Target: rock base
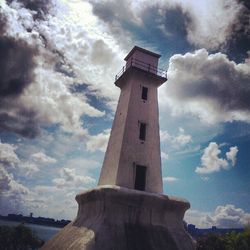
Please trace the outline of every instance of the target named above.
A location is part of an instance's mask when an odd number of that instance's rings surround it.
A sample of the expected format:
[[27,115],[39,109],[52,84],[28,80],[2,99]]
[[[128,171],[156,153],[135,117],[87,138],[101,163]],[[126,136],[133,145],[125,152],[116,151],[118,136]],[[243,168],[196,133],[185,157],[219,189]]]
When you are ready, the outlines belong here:
[[42,249],[50,249],[61,250],[65,249],[84,250],[163,250],[191,250],[195,249],[194,244],[188,233],[184,230],[183,221],[184,213],[191,206],[187,201],[163,195],[150,193],[128,189],[115,186],[101,186],[80,194],[76,196],[79,207],[76,219],[65,227],[56,235],[44,245]]

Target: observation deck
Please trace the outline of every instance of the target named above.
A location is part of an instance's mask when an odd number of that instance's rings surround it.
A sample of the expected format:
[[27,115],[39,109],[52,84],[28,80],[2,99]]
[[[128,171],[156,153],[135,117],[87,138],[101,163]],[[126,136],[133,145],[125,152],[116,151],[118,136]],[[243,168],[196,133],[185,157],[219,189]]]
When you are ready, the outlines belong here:
[[135,68],[140,69],[147,72],[152,74],[166,79],[167,77],[167,71],[154,66],[153,64],[143,62],[143,61],[133,58],[131,58],[127,64],[123,66],[123,67],[115,77],[115,81],[117,81],[125,72],[131,68]]

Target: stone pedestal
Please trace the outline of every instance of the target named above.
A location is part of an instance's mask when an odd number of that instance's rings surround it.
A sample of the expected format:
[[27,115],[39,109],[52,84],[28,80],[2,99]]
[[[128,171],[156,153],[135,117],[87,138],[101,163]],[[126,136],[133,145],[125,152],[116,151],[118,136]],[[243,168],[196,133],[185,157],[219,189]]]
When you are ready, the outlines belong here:
[[75,196],[79,206],[77,217],[74,221],[69,224],[50,240],[46,243],[42,249],[50,249],[61,250],[65,249],[108,250],[187,250],[195,249],[194,244],[188,233],[184,230],[183,221],[184,213],[190,206],[187,201],[159,194],[155,194],[123,188],[116,186],[101,186]]

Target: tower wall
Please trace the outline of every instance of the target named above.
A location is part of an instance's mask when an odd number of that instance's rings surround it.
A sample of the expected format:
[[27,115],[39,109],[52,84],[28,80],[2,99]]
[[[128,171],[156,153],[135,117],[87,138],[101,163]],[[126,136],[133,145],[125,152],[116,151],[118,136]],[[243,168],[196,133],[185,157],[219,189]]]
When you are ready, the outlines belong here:
[[129,103],[130,99],[131,85],[129,84],[125,84],[122,89],[119,99],[114,119],[109,140],[107,148],[105,155],[103,164],[98,185],[107,185],[105,184],[115,185],[117,181],[117,174],[120,160],[120,156],[122,147],[124,133],[125,129]]
[[[117,108],[113,123],[110,137],[103,164],[99,181],[99,185],[116,185],[128,188],[141,190],[149,192],[162,193],[163,191],[161,166],[158,107],[157,94],[157,87],[167,80],[165,78],[157,75],[157,68],[159,55],[138,47],[134,47],[125,59],[127,62],[125,71],[118,78],[115,83],[121,90]],[[146,97],[141,94],[146,91]],[[142,132],[144,135],[142,140],[141,136]]]
[[[135,171],[136,165],[141,165],[146,167],[146,182],[145,191],[162,193],[162,179],[161,168],[160,147],[159,128],[157,94],[157,87],[151,79],[147,77],[147,73],[135,71],[127,82],[130,86],[130,97],[123,139],[120,159],[116,185],[130,188],[134,188],[135,178]],[[145,140],[139,140],[140,123],[146,123],[146,136]],[[142,87],[148,87],[148,97],[146,101],[141,98],[142,91]]]
[[[115,185],[135,189],[135,177],[136,165],[141,165],[146,167],[146,180],[145,191],[151,192],[162,193],[163,189],[162,184],[161,161],[160,152],[159,122],[158,113],[157,90],[158,85],[157,81],[157,77],[137,68],[131,67],[122,77],[119,84],[121,91],[109,141],[99,181],[99,185]],[[139,140],[140,123],[146,123],[146,136],[145,140]],[[148,87],[147,100],[143,100],[141,96],[143,87]]]

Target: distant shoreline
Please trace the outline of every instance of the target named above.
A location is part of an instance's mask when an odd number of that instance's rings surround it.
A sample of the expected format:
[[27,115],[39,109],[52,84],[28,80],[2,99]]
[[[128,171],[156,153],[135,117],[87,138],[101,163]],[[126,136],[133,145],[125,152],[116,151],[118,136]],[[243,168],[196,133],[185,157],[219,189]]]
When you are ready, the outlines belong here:
[[[33,217],[32,214],[29,216],[24,216],[20,214],[19,215],[13,214],[7,214],[9,215],[5,216],[0,215],[0,220],[7,221],[23,223],[29,223],[29,224],[45,226],[57,228],[62,228],[64,227],[72,221],[68,220],[56,220],[51,218],[39,217]],[[214,226],[210,228],[203,228],[205,229],[196,228],[196,226],[191,224],[188,224],[185,226],[187,231],[195,238],[204,235],[211,233],[217,234],[221,234],[221,235],[232,232],[240,233],[245,229],[241,228],[218,228]]]
[[56,220],[51,218],[37,217],[19,215],[11,214],[6,215],[8,216],[4,216],[0,215],[0,219],[5,221],[9,221],[16,222],[33,224],[46,226],[53,227],[62,228],[71,222],[70,220]]

